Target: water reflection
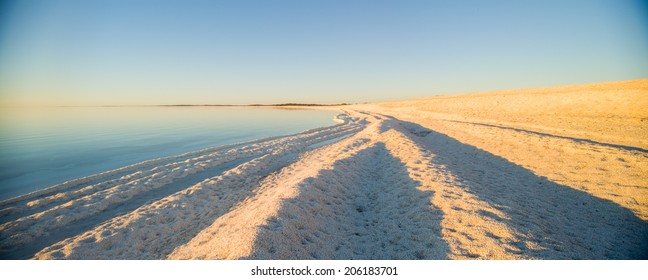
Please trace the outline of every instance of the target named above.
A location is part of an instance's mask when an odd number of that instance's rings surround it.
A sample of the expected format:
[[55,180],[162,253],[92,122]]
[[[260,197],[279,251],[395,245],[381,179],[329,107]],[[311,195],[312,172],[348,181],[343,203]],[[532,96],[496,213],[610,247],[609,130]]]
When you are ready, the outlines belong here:
[[311,128],[332,125],[334,112],[314,110],[287,110],[253,107],[98,107],[88,108],[74,108],[4,109],[0,111],[0,200],[26,193],[58,183],[154,158],[174,155],[204,148],[250,140],[270,136],[294,133]]

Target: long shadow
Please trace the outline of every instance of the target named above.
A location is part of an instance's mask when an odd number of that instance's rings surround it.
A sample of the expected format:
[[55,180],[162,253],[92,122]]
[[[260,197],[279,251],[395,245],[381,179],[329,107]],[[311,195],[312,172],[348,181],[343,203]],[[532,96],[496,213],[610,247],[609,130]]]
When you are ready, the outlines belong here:
[[481,213],[501,222],[525,236],[527,240],[540,244],[540,248],[528,246],[526,242],[517,242],[509,252],[530,258],[549,259],[646,259],[648,255],[648,223],[636,216],[633,212],[610,201],[595,197],[586,192],[553,182],[507,160],[472,146],[460,142],[443,134],[433,131],[414,123],[401,121],[404,133],[410,133],[416,144],[432,152],[436,155],[433,159],[437,164],[443,165],[458,178],[461,187],[505,213],[509,218],[500,217],[494,213]]
[[586,143],[595,145],[608,147],[630,151],[648,153],[648,150],[642,148],[630,146],[600,142],[588,139],[563,136],[545,133],[529,130],[511,127],[502,126],[482,123],[468,122],[461,121],[445,120],[451,122],[469,124],[497,128],[511,130],[518,132],[522,132],[536,135],[546,137],[550,137],[562,139],[569,140],[581,143]]
[[14,247],[9,250],[0,251],[0,259],[25,259],[33,257],[36,253],[49,246],[73,236],[80,234],[89,230],[100,224],[113,218],[130,212],[142,206],[170,195],[181,190],[198,183],[205,179],[223,174],[227,170],[231,169],[244,162],[250,160],[250,158],[243,158],[214,167],[176,180],[156,190],[139,194],[126,201],[114,205],[96,214],[87,217],[56,230],[50,231],[47,235],[43,236],[28,244],[18,247]]
[[337,161],[331,169],[322,170],[317,176],[308,179],[300,185],[300,192],[297,197],[283,201],[278,214],[258,229],[253,252],[246,258],[251,259],[446,259],[449,251],[447,244],[441,238],[441,229],[442,211],[430,208],[431,191],[420,191],[415,188],[420,184],[410,178],[407,170],[402,162],[390,154],[382,142],[358,152],[350,158]]

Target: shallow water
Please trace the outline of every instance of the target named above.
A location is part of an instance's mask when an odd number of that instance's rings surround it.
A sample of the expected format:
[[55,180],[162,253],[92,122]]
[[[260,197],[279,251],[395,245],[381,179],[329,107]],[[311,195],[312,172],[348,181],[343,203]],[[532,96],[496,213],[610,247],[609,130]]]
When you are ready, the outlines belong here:
[[69,180],[117,168],[150,159],[174,155],[210,147],[241,142],[266,137],[295,133],[312,128],[333,125],[334,112],[329,111],[236,107],[102,107],[92,108],[3,109],[0,115],[0,200],[27,193]]

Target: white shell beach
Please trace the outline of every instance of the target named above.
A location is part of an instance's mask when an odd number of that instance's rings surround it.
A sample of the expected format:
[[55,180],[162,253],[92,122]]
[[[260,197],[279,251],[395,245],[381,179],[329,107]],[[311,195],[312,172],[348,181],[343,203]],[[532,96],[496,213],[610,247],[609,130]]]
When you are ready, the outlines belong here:
[[357,105],[325,107],[319,109],[339,111],[338,124],[290,135],[267,138],[152,160],[78,179],[0,203],[0,254],[3,259],[401,259],[646,259],[648,248],[648,79],[631,81],[470,94]]

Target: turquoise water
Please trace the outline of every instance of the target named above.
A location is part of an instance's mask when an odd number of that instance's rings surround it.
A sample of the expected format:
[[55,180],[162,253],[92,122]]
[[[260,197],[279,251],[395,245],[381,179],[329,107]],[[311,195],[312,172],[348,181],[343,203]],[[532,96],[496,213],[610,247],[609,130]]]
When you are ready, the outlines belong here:
[[3,109],[0,118],[0,200],[9,198],[77,178],[156,158],[170,156],[210,147],[241,142],[266,137],[296,133],[311,128],[333,125],[334,112],[329,111],[236,107],[102,107],[93,108]]

